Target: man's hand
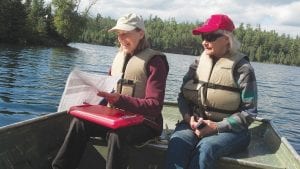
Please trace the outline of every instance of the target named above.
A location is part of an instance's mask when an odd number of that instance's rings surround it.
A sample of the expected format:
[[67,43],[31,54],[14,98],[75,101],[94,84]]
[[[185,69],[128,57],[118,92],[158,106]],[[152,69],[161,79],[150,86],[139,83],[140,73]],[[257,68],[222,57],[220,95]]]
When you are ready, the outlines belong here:
[[190,118],[190,122],[189,123],[192,130],[196,130],[197,128],[198,121],[196,121],[194,116],[191,116]]
[[206,125],[205,127],[201,129],[197,129],[195,130],[195,134],[200,138],[211,135],[219,133],[218,132],[217,123],[210,120],[203,120],[203,123],[207,124]]

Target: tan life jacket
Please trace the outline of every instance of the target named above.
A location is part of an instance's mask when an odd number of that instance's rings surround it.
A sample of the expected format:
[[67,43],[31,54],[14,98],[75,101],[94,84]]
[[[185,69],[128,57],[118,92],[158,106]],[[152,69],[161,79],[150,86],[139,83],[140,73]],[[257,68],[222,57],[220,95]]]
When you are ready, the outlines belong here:
[[192,80],[188,81],[183,88],[183,93],[184,97],[196,104],[200,106],[200,110],[203,110],[207,118],[215,121],[219,121],[233,113],[235,113],[239,108],[241,101],[239,88],[234,79],[233,75],[233,71],[236,64],[245,56],[239,53],[230,57],[221,57],[213,66],[213,60],[207,55],[203,52],[200,57],[198,66],[196,72],[196,77]]
[[[118,75],[123,74],[123,77],[119,83],[117,89],[120,94],[127,95],[139,98],[144,98],[145,96],[145,90],[148,77],[147,74],[147,65],[149,61],[152,57],[157,56],[166,56],[162,53],[148,48],[133,56],[132,55],[127,64],[127,65],[128,66],[124,65],[125,60],[125,56],[123,52],[118,52],[112,64],[111,73],[111,75]],[[126,66],[124,73],[123,71],[123,67]]]

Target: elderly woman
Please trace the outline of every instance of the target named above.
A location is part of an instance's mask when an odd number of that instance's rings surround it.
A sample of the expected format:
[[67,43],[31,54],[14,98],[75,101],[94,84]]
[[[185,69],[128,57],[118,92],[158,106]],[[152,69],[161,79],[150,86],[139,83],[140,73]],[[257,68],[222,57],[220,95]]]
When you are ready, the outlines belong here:
[[98,95],[104,97],[110,105],[120,109],[143,115],[145,120],[142,124],[113,130],[85,121],[74,118],[71,123],[69,130],[65,138],[64,142],[52,164],[53,169],[76,169],[80,162],[81,157],[85,149],[88,140],[90,136],[99,136],[108,141],[108,151],[106,169],[122,169],[127,168],[126,147],[130,145],[138,144],[161,134],[163,126],[162,115],[161,113],[163,105],[167,75],[169,70],[168,63],[164,54],[149,48],[149,44],[145,36],[145,26],[142,18],[135,14],[129,14],[118,19],[116,26],[108,31],[117,33],[118,40],[120,45],[120,49],[115,58],[111,67],[110,74],[115,75],[122,74],[122,80],[121,80],[116,93],[99,92]]
[[228,16],[221,14],[217,14],[210,17],[203,25],[193,30],[193,35],[200,35],[203,41],[202,44],[204,50],[200,57],[190,67],[188,73],[184,76],[181,91],[178,98],[179,108],[184,120],[176,125],[175,131],[170,140],[167,154],[166,169],[212,169],[217,168],[217,161],[220,157],[235,153],[246,148],[250,141],[250,136],[248,132],[248,127],[257,115],[257,91],[255,74],[253,69],[249,62],[248,57],[238,51],[240,44],[232,33],[235,27],[232,21]]

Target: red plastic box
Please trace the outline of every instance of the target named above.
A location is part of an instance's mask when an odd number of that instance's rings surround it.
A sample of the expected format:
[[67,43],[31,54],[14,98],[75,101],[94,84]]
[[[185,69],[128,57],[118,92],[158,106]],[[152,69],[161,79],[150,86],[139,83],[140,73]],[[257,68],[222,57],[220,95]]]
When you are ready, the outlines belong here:
[[74,106],[69,109],[68,113],[78,118],[85,120],[113,129],[135,125],[139,124],[143,122],[144,118],[142,115],[132,113],[120,110],[120,109],[109,108],[109,107],[101,105],[83,105],[79,106]]

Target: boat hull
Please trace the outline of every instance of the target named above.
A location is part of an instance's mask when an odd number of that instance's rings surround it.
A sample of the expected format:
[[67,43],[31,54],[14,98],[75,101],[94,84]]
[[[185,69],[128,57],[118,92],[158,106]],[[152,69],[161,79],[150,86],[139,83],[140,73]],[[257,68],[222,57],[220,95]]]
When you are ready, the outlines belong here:
[[[68,128],[71,117],[65,112],[53,113],[40,117],[0,128],[0,169],[51,169],[51,163],[63,141]],[[250,127],[251,137],[251,142],[248,148],[243,152],[226,157],[222,157],[218,162],[218,168],[227,169],[247,169],[270,168],[281,169],[279,168],[296,169],[300,169],[300,163],[299,156],[284,137],[281,137],[272,123],[268,120],[256,120]],[[132,147],[128,152],[130,169],[164,169],[165,154],[167,147],[165,140],[159,140],[159,142],[154,142],[138,147]],[[79,169],[94,169],[105,168],[106,155],[107,149],[105,140],[98,138],[91,138],[91,141],[89,142],[80,164]],[[163,137],[168,137],[172,132],[178,120],[181,120],[176,104],[166,104],[163,109],[164,123],[166,124]]]

